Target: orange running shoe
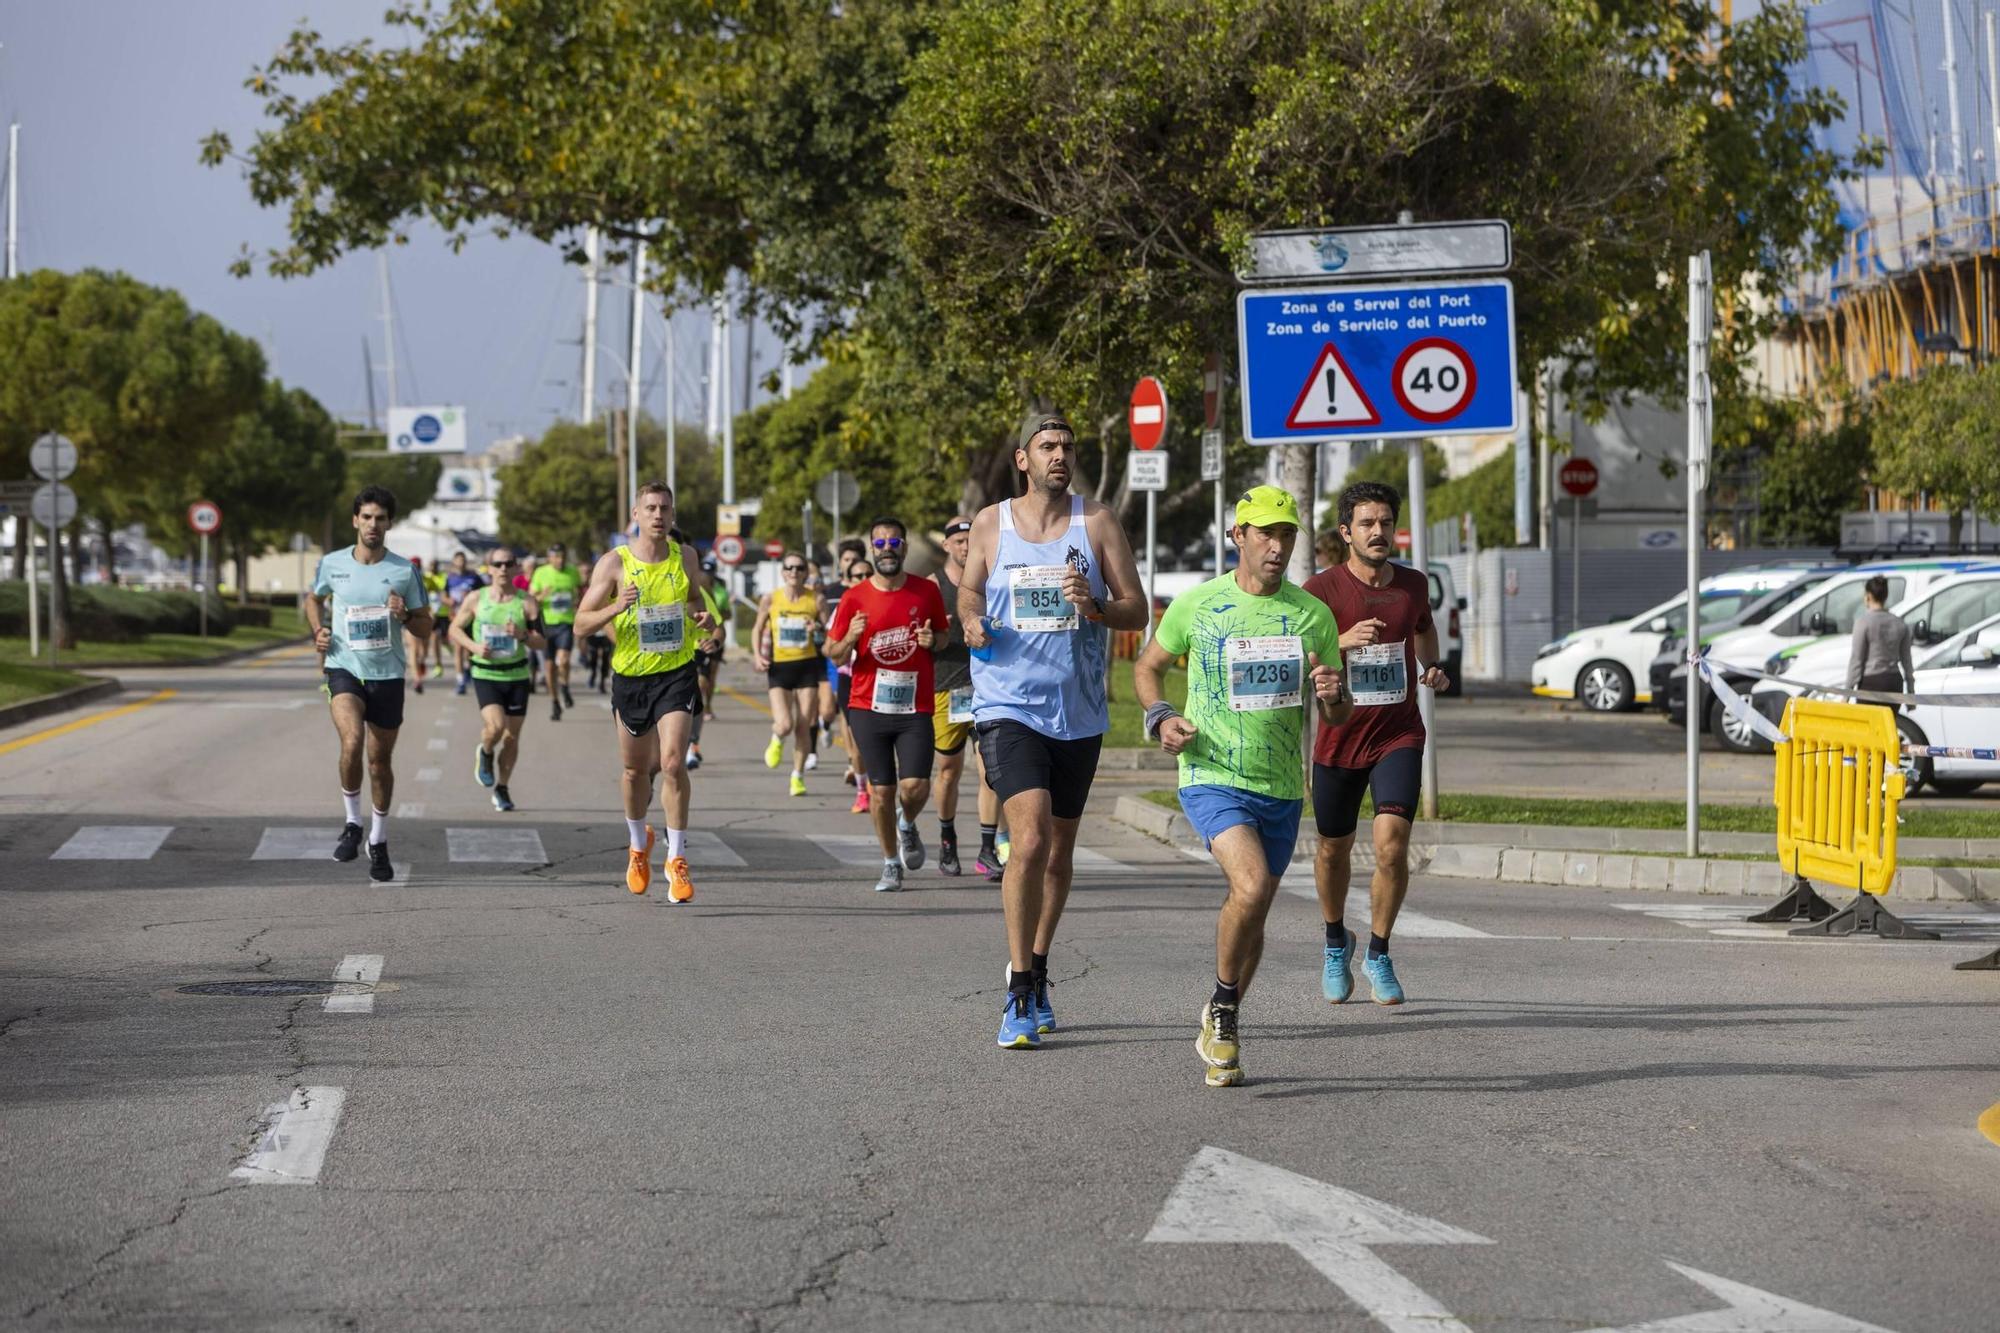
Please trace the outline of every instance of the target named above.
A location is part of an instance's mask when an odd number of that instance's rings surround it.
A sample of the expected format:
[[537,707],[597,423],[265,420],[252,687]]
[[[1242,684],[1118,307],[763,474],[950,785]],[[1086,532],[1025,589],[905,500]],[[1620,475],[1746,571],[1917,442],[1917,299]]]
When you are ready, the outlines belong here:
[[690,869],[685,857],[675,857],[666,861],[663,866],[668,878],[668,899],[670,903],[686,903],[692,901],[695,891],[691,879]]
[[649,824],[644,849],[630,849],[626,882],[629,889],[634,895],[643,895],[650,886],[651,872],[648,858],[655,841],[655,834]]

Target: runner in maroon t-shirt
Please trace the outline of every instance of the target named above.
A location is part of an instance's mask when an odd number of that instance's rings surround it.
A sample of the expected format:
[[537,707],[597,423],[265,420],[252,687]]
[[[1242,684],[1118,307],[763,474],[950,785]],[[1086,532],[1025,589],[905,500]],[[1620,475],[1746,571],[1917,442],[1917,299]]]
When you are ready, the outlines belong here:
[[1404,997],[1388,955],[1388,939],[1408,887],[1407,847],[1419,794],[1424,733],[1415,689],[1444,690],[1448,678],[1438,666],[1440,644],[1430,611],[1428,578],[1417,570],[1391,563],[1399,497],[1393,487],[1360,482],[1341,493],[1338,514],[1340,534],[1349,547],[1347,560],[1310,578],[1303,587],[1329,605],[1338,626],[1354,710],[1345,726],[1320,729],[1314,748],[1313,796],[1318,835],[1314,873],[1327,931],[1322,992],[1334,1004],[1352,994],[1352,941],[1342,924],[1363,790],[1372,790],[1375,812],[1371,827],[1376,863],[1370,894],[1372,934],[1364,964],[1377,1003],[1400,1004]]
[[926,854],[914,822],[929,797],[933,761],[934,641],[947,631],[947,613],[937,584],[929,579],[911,579],[903,570],[907,531],[899,519],[883,517],[872,523],[869,556],[874,574],[845,591],[829,625],[826,656],[838,665],[852,660],[852,681],[847,718],[871,793],[870,809],[884,856],[884,870],[874,889],[894,892],[902,887],[902,871],[921,868]]

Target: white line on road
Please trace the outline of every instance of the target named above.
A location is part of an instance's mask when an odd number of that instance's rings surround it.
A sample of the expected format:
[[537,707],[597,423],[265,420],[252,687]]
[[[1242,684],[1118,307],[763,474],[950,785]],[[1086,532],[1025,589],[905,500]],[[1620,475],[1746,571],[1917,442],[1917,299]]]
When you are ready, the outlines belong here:
[[262,832],[258,846],[252,854],[251,860],[330,860],[338,832],[319,828],[293,827],[266,827]]
[[434,721],[434,726],[439,727],[448,727],[452,725],[454,718],[452,714],[447,713],[438,717]]
[[[1406,909],[1399,910],[1395,924],[1395,935],[1411,938],[1491,938],[1490,933],[1448,919]],[[1284,891],[1296,897],[1318,901],[1313,869],[1310,863],[1299,863],[1280,881]],[[1366,895],[1356,893],[1350,888],[1346,923],[1352,932],[1366,933],[1370,925]]]
[[445,737],[431,737],[426,744],[429,751],[440,752],[449,748],[449,739]]
[[337,1087],[295,1088],[288,1102],[267,1106],[258,1143],[231,1173],[231,1177],[253,1183],[316,1184],[344,1104],[344,1089]]
[[155,854],[172,831],[172,826],[82,826],[49,859],[126,860],[148,860]]
[[424,815],[427,806],[421,802],[406,802],[398,802],[395,812],[395,817],[399,819],[421,819]]
[[333,980],[339,985],[352,988],[337,991],[325,998],[323,1010],[330,1013],[371,1013],[374,1009],[374,984],[380,980],[386,958],[381,955],[347,955],[334,971]]
[[[878,867],[883,859],[878,841],[873,835],[836,834],[815,836],[807,840],[819,845],[843,865],[862,867]],[[1073,864],[1077,869],[1098,872],[1126,872],[1144,868],[1130,866],[1106,855],[1087,848],[1077,847],[1075,851]],[[926,839],[927,853],[934,858],[936,850],[936,839],[931,837]]]
[[447,829],[448,859],[453,862],[492,862],[546,864],[548,860],[537,830],[532,828],[481,827]]
[[443,777],[443,769],[434,767],[427,767],[418,770],[415,776],[416,781],[428,783],[435,783]]
[[302,698],[286,701],[237,701],[213,703],[209,706],[224,709],[247,710],[295,711],[304,707],[307,701]]
[[692,867],[721,866],[747,868],[748,862],[716,833],[704,830],[689,830],[686,834],[687,857]]

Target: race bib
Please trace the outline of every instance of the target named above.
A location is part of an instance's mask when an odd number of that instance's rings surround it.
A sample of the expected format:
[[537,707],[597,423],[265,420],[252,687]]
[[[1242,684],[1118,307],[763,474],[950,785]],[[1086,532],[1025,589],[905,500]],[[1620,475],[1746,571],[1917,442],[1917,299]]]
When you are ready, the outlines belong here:
[[482,627],[482,654],[489,660],[510,659],[518,652],[517,639],[509,626],[497,624],[489,624]]
[[1397,642],[1362,646],[1344,652],[1348,668],[1348,687],[1356,706],[1374,706],[1398,704],[1406,700],[1408,692],[1404,644]]
[[1078,627],[1077,609],[1062,596],[1061,585],[1070,568],[1065,565],[1015,568],[1009,571],[1010,601],[1013,627],[1019,632],[1068,632]]
[[392,643],[390,614],[386,605],[358,606],[346,608],[344,637],[348,648],[357,651],[376,651],[389,649]]
[[1224,653],[1229,679],[1229,704],[1233,712],[1262,711],[1299,707],[1302,701],[1303,657],[1302,640],[1295,635],[1228,639]]
[[683,648],[685,640],[685,606],[679,602],[642,604],[635,607],[640,651],[655,653],[675,653]]
[[892,714],[910,714],[915,712],[917,685],[917,672],[877,670],[875,677],[872,706],[874,712]]
[[550,594],[546,600],[546,610],[550,613],[556,615],[567,615],[572,611],[574,603],[573,595],[568,592],[556,592]]
[[776,646],[783,649],[804,649],[809,646],[811,623],[810,617],[795,615],[781,615],[777,617]]
[[974,720],[973,709],[973,687],[968,685],[949,692],[947,718],[950,723],[969,723]]

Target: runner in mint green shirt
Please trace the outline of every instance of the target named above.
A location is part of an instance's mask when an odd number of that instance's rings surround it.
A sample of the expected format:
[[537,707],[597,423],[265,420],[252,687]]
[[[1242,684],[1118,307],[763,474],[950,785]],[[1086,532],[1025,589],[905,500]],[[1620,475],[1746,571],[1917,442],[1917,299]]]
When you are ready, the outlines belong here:
[[[1234,1086],[1242,1081],[1237,1032],[1237,1008],[1261,957],[1265,920],[1295,846],[1304,793],[1302,735],[1308,698],[1317,706],[1322,725],[1340,725],[1353,710],[1343,688],[1337,628],[1324,603],[1284,579],[1301,523],[1295,498],[1280,488],[1260,485],[1238,500],[1233,536],[1241,555],[1236,571],[1198,586],[1176,598],[1134,667],[1137,698],[1146,709],[1146,731],[1179,760],[1180,803],[1229,880],[1229,893],[1218,924],[1216,982],[1211,999],[1203,1008],[1197,1045],[1210,1086]],[[1183,655],[1188,663],[1185,713],[1164,699],[1164,672]]]

